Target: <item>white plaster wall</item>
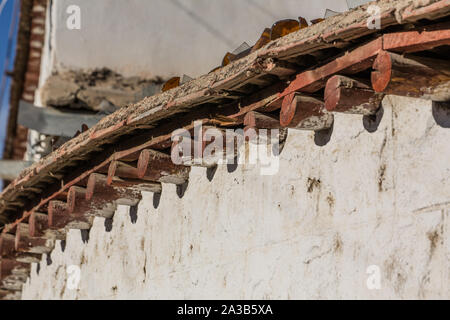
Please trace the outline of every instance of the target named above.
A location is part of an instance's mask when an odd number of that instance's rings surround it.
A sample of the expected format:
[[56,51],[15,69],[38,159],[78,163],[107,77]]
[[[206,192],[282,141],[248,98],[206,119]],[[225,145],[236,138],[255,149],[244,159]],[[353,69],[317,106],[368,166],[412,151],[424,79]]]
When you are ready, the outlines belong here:
[[[182,199],[178,198],[174,185],[164,185],[159,205],[155,210],[152,194],[146,194],[138,209],[136,224],[131,223],[128,207],[120,207],[115,215],[111,232],[106,232],[103,219],[96,219],[87,244],[81,243],[80,231],[70,231],[64,253],[58,246],[51,255],[52,263],[48,266],[44,257],[38,276],[35,268],[23,291],[23,299],[237,299],[307,299],[450,298],[450,219],[450,130],[438,126],[431,115],[431,102],[390,96],[384,99],[384,117],[376,133],[368,133],[363,127],[360,116],[337,114],[332,140],[324,147],[314,145],[312,133],[291,130],[284,150],[280,157],[280,172],[273,176],[261,176],[257,166],[241,166],[230,174],[225,167],[219,167],[212,181],[207,180],[205,169],[193,168],[187,191]],[[367,267],[377,265],[381,272],[381,289],[369,290],[366,284],[368,278]],[[70,264],[81,267],[80,281],[75,289],[69,289],[67,269]],[[321,183],[308,192],[308,179],[319,179]]]
[[[302,16],[308,19],[323,17],[326,8],[342,12],[347,10],[346,0],[159,0],[53,0],[52,21],[51,29],[54,54],[53,70],[64,68],[87,68],[108,67],[124,75],[161,76],[165,77],[186,74],[192,77],[196,77],[207,72],[220,65],[223,57],[227,51],[231,52],[245,41],[250,45],[255,44],[265,27],[270,27],[276,20]],[[69,16],[66,12],[69,5],[78,5],[81,10],[81,30],[70,30],[65,26]]]

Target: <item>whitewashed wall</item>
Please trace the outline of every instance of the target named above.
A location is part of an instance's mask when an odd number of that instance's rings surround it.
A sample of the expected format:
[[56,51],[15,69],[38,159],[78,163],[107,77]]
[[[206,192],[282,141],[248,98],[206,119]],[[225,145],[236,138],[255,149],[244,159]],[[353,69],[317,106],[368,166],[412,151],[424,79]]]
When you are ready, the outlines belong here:
[[[322,147],[315,145],[312,133],[291,130],[284,150],[280,157],[280,172],[274,176],[261,176],[258,167],[242,166],[230,174],[225,166],[218,169],[212,181],[208,180],[204,169],[197,168],[192,171],[188,188],[182,200],[178,197],[174,186],[164,184],[159,206],[155,210],[152,194],[146,194],[138,209],[137,221],[132,224],[128,207],[120,207],[114,218],[112,230],[106,233],[103,219],[96,219],[87,244],[81,243],[80,231],[72,231],[69,235],[64,253],[58,246],[51,256],[52,264],[48,265],[43,258],[38,276],[35,269],[23,292],[23,299],[159,299],[163,298],[198,299],[239,299],[420,298],[450,299],[450,218],[450,130],[438,126],[432,116],[430,102],[389,96],[384,99],[384,116],[377,132],[369,133],[364,129],[360,116],[337,115],[331,142]],[[380,290],[369,290],[367,269],[374,265],[380,269]],[[74,290],[68,283],[67,268],[70,264],[81,268],[80,281]],[[310,184],[313,179],[321,183]]]
[[[88,68],[107,67],[126,75],[161,76],[165,77],[185,74],[195,77],[208,72],[215,67],[219,66],[225,53],[234,50],[245,41],[251,46],[256,42],[265,27],[270,27],[276,20],[302,16],[308,19],[323,17],[326,8],[342,12],[347,10],[346,0],[318,0],[312,1],[298,0],[110,0],[52,0],[51,23],[50,27],[54,68]],[[69,30],[65,24],[69,16],[66,11],[70,5],[78,5],[81,10],[81,30]]]

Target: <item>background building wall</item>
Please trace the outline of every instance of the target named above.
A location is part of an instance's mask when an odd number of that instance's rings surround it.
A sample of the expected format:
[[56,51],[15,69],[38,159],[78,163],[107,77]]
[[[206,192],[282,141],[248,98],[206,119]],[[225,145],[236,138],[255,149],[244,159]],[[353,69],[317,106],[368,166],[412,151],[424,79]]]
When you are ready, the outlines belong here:
[[[129,0],[125,1],[111,0],[94,1],[78,0],[52,0],[51,22],[54,68],[89,68],[108,67],[127,76],[138,75],[149,77],[161,76],[166,77],[187,74],[193,78],[206,73],[221,64],[222,59],[226,52],[231,52],[245,41],[251,46],[256,42],[264,29],[280,19],[304,17],[308,19],[322,18],[326,8],[342,12],[347,10],[346,0],[321,0],[309,1],[287,0],[229,0],[225,1],[197,0]],[[65,24],[70,15],[66,11],[70,5],[78,5],[81,10],[81,30],[69,30]]]
[[[63,253],[59,244],[51,255],[51,264],[44,258],[37,276],[35,265],[23,292],[24,299],[162,299],[227,299],[422,298],[450,299],[450,219],[450,150],[448,146],[450,130],[439,126],[433,117],[431,102],[388,96],[383,100],[384,116],[376,132],[370,133],[364,129],[361,116],[336,114],[333,135],[327,145],[321,147],[314,144],[314,133],[290,130],[286,145],[280,157],[280,171],[274,176],[261,176],[258,166],[242,165],[233,172],[220,166],[210,182],[205,169],[195,168],[191,171],[189,185],[182,199],[178,197],[175,186],[165,184],[159,204],[153,194],[145,194],[132,223],[128,207],[120,207],[115,215],[111,232],[106,232],[104,219],[96,219],[88,243],[83,243],[79,231],[70,231]],[[380,271],[380,290],[370,290],[366,284],[374,267]],[[73,288],[70,276],[70,265],[80,266],[80,282]]]

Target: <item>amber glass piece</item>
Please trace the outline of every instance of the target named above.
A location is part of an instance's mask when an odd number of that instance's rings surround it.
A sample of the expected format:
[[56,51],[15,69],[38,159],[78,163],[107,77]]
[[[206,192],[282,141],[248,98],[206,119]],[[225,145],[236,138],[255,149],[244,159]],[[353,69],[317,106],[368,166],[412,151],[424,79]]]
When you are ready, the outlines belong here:
[[222,63],[222,67],[223,67],[231,63],[236,57],[237,56],[229,52],[227,52],[227,53],[224,57]]
[[325,20],[326,19],[320,18],[312,20],[311,21],[312,24],[316,24],[321,22]]
[[281,20],[275,23],[272,27],[271,36],[271,40],[275,40],[293,32],[300,30],[300,26],[299,21],[291,19],[287,19],[285,20]]
[[209,73],[212,73],[222,68],[220,65],[219,67],[217,67],[211,70]]
[[261,48],[271,41],[271,30],[270,28],[266,28],[259,39],[256,43],[251,50],[251,52],[253,52]]
[[301,29],[306,28],[308,27],[308,23],[306,19],[302,17],[299,17],[300,30]]
[[180,77],[174,77],[170,79],[163,85],[162,89],[162,93],[163,92],[170,90],[179,86],[181,81]]

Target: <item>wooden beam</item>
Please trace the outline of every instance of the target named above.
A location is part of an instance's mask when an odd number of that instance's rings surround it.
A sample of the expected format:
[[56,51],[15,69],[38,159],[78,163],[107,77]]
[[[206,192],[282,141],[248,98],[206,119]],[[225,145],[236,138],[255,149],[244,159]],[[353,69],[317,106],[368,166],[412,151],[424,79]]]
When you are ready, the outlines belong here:
[[11,259],[1,259],[0,262],[0,282],[13,273],[13,271],[17,271],[18,272],[23,271],[23,274],[27,276],[30,269],[30,265],[25,263],[19,262],[15,260]]
[[[179,139],[173,142],[171,150],[171,159],[178,161],[177,165],[192,167],[198,167],[211,168],[224,163],[226,159],[233,159],[237,154],[237,148],[232,148],[230,144],[234,144],[235,134],[231,135],[224,130],[220,128],[209,126],[203,126],[201,132],[198,137],[178,137]],[[227,154],[228,150],[231,154]]]
[[328,111],[333,112],[338,112],[356,114],[371,115],[375,113],[378,109],[385,94],[376,93],[369,85],[362,81],[343,76],[334,76],[328,80],[325,91],[325,106]]
[[46,241],[48,239],[37,237],[32,237],[30,234],[30,228],[29,224],[24,223],[20,223],[17,228],[15,238],[15,250],[19,252],[25,252],[42,254],[43,253],[49,253],[53,248],[53,242]]
[[93,207],[100,208],[96,203],[104,205],[116,202],[121,204],[136,205],[142,198],[141,191],[144,191],[156,193],[161,193],[162,188],[160,183],[140,180],[136,179],[124,179],[115,177],[111,183],[108,183],[108,177],[104,175],[92,173],[89,178],[86,193],[86,199],[92,201]]
[[249,111],[246,115],[244,119],[244,124],[246,127],[250,127],[256,129],[278,129],[282,128],[279,118],[276,117],[270,114],[264,114],[259,112],[253,111]]
[[318,131],[329,128],[332,126],[334,119],[333,115],[325,110],[324,102],[314,97],[308,96],[301,94],[294,93],[284,98],[282,109],[280,115],[280,122],[283,127],[295,129]]
[[[115,177],[131,179],[138,179],[138,170],[135,165],[133,165],[120,161],[112,161],[109,166],[109,168],[107,178],[107,184],[110,185],[112,184],[115,178]],[[145,180],[147,179],[143,179],[141,180]]]
[[[74,221],[80,222],[79,223],[78,229],[89,229],[90,225],[89,221],[83,220],[85,221],[81,221],[80,217],[76,217],[79,219],[76,219],[74,215],[69,213],[68,207],[67,203],[60,201],[50,201],[48,207],[48,222],[49,228],[55,230],[60,229],[66,227],[70,222],[72,226]],[[74,225],[73,228],[77,228]]]
[[410,97],[422,98],[442,102],[450,100],[450,62],[446,60],[442,60],[413,56],[404,56],[394,53],[383,51],[378,56],[374,63],[371,77],[373,89],[377,92],[381,92],[388,94]]
[[49,229],[49,219],[48,215],[40,212],[31,212],[28,220],[29,222],[29,229],[31,237],[39,237],[51,240],[53,241],[57,239],[60,240],[64,240],[66,237],[65,232],[61,232],[54,230]]
[[288,95],[294,92],[300,91],[298,92],[312,93],[324,88],[328,79],[332,76],[338,73],[348,75],[355,74],[370,68],[378,54],[382,49],[382,38],[379,38],[362,46],[344,55],[321,67],[303,72],[297,75],[296,79],[292,81],[288,87],[280,94],[280,98]]
[[36,253],[21,252],[17,252],[15,248],[16,236],[6,233],[0,234],[0,254],[1,260],[8,259],[12,259],[27,264],[39,262],[41,255]]
[[0,257],[2,257],[9,256],[15,249],[15,238],[14,236],[10,234],[5,233],[0,235]]
[[[402,53],[408,53],[429,50],[439,46],[450,45],[450,25],[448,22],[445,24],[434,26],[428,26],[422,30],[415,31],[391,33],[383,35],[383,49],[387,51],[392,51]],[[436,29],[437,30],[430,30],[428,29]]]
[[143,178],[152,179],[152,181],[157,181],[165,183],[170,183],[178,185],[185,183],[189,178],[190,168],[188,167],[174,164],[170,156],[154,150],[146,149],[141,152],[137,165],[138,173],[138,177],[142,179]]

